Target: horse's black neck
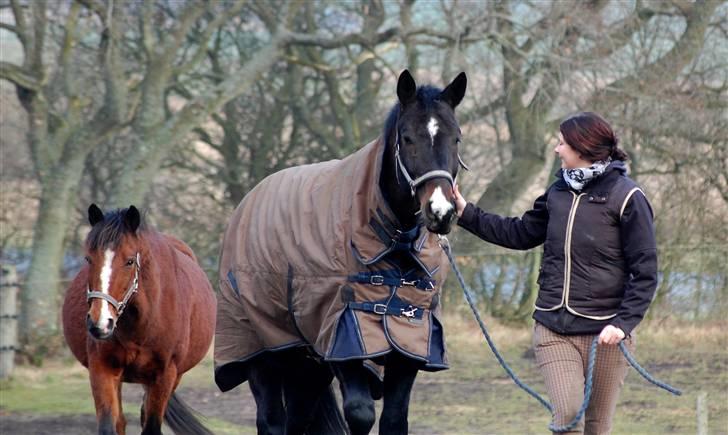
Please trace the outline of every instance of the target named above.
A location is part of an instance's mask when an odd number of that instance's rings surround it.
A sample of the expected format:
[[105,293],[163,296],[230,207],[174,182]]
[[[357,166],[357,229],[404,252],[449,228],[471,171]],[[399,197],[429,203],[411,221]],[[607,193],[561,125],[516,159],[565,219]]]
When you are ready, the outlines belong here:
[[393,128],[389,133],[385,130],[385,148],[382,163],[382,167],[379,180],[379,185],[382,193],[390,208],[401,226],[400,230],[405,231],[412,229],[417,225],[419,206],[416,197],[411,194],[410,187],[401,173],[398,174],[398,171],[395,154],[395,147],[396,135]]

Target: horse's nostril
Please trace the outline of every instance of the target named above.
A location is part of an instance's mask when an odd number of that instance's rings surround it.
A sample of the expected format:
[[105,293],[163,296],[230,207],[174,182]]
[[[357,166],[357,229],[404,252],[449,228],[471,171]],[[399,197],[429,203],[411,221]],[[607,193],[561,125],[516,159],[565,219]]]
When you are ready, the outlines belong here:
[[109,331],[113,330],[114,328],[114,320],[112,319],[108,319],[108,324],[107,326]]

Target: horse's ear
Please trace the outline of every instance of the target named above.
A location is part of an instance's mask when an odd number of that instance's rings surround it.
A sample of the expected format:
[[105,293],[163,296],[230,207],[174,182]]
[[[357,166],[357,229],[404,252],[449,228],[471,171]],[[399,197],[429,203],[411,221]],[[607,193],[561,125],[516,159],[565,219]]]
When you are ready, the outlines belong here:
[[92,227],[98,223],[104,220],[104,215],[102,210],[93,202],[88,209],[88,216],[89,222]]
[[141,221],[141,217],[139,212],[137,208],[132,204],[127,210],[124,216],[124,222],[126,226],[130,231],[135,232],[138,228]]
[[412,76],[409,71],[405,69],[400,75],[398,80],[397,89],[397,95],[401,105],[404,106],[414,101],[416,97],[416,84]]
[[454,109],[462,100],[465,94],[467,83],[466,73],[462,72],[441,92],[439,99],[445,102]]

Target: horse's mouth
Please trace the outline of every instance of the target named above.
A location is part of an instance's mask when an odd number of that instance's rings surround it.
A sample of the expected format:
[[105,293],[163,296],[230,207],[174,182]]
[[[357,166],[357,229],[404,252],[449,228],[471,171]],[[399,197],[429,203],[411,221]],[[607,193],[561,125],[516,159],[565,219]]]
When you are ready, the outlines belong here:
[[98,340],[105,341],[111,339],[113,336],[113,331],[106,333],[91,331],[89,331],[90,335],[94,338]]
[[453,216],[448,216],[444,219],[426,219],[425,226],[427,230],[433,233],[445,235],[451,232],[453,220]]
[[114,333],[114,328],[109,328],[104,330],[95,326],[92,326],[87,328],[90,335],[95,339],[104,341],[112,338]]

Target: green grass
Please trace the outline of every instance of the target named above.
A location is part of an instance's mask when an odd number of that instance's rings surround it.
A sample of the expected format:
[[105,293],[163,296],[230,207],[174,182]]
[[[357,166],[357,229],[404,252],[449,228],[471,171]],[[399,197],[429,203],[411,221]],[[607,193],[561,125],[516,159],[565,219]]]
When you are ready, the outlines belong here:
[[63,365],[54,364],[52,369],[35,369],[25,368],[17,369],[13,378],[0,383],[0,409],[7,411],[59,415],[93,413],[94,407],[90,392],[89,381],[84,369],[83,372],[69,365],[65,374]]
[[[673,325],[667,328],[645,325],[638,334],[637,360],[655,377],[684,390],[684,396],[676,397],[648,383],[634,370],[630,371],[619,400],[613,434],[696,434],[696,399],[701,391],[707,393],[709,409],[709,433],[714,434],[728,434],[728,339],[725,325],[694,327],[687,325]],[[409,418],[412,434],[545,434],[551,416],[538,402],[513,384],[486,346],[474,321],[450,316],[444,319],[451,370],[419,374],[413,393]],[[0,384],[0,415],[11,413],[60,416],[86,414],[93,415],[94,411],[86,370],[74,363],[54,361],[41,369],[18,368],[13,378]],[[544,384],[532,360],[522,356],[530,346],[530,330],[504,327],[490,323],[494,339],[509,363],[524,381],[544,395]],[[212,380],[212,360],[208,359],[184,376],[183,386],[188,397],[200,391],[215,392]],[[219,418],[213,406],[208,408],[206,424],[217,434],[256,433],[253,426],[242,427]],[[124,408],[130,422],[137,418],[139,404],[125,401]],[[243,385],[240,400],[251,400],[247,387]],[[376,406],[381,411],[381,401]]]
[[[9,412],[38,416],[95,415],[94,405],[86,369],[74,361],[53,361],[42,368],[28,367],[18,368],[11,379],[0,382],[0,421],[3,414]],[[224,420],[212,417],[205,417],[203,423],[216,434],[226,435],[241,434],[255,434],[254,428],[240,426]],[[194,387],[209,386],[209,376],[212,371],[212,359],[208,358],[190,372],[183,378],[182,387]],[[131,402],[123,400],[123,409],[128,422],[137,421],[141,402]],[[125,386],[124,392],[135,387]]]
[[[630,370],[623,389],[614,422],[613,434],[693,434],[697,432],[696,404],[698,393],[704,391],[708,394],[709,414],[709,434],[728,434],[728,355],[725,330],[717,327],[703,329],[675,327],[671,330],[649,331],[649,326],[638,334],[637,360],[655,377],[683,390],[683,396],[677,397],[648,383],[634,370]],[[418,426],[436,428],[436,433],[447,434],[485,433],[506,434],[546,433],[551,416],[543,406],[513,383],[487,347],[477,327],[466,324],[457,325],[458,335],[448,342],[451,369],[443,373],[422,374],[418,379],[412,402],[410,420],[416,430]],[[495,340],[505,358],[520,378],[546,398],[544,383],[532,360],[522,357],[530,346],[530,335],[495,325]]]

